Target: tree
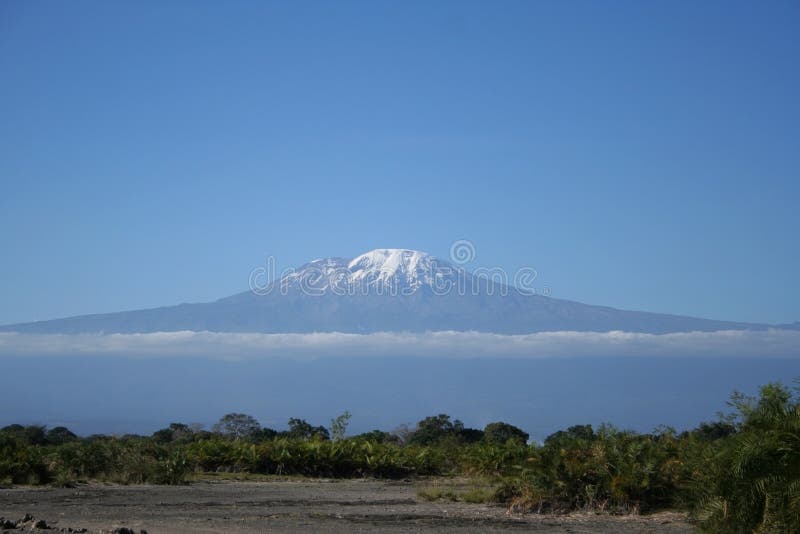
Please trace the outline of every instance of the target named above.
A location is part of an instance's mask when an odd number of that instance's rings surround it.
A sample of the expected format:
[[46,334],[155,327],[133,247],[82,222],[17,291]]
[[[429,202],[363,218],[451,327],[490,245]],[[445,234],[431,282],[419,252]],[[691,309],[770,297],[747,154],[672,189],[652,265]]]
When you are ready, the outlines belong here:
[[290,418],[288,424],[289,426],[288,437],[296,439],[308,439],[317,438],[325,440],[328,440],[330,436],[328,430],[322,426],[315,427],[303,419]]
[[156,431],[152,436],[157,442],[166,443],[182,440],[185,441],[189,440],[194,436],[194,431],[187,425],[180,423],[171,423],[169,427]]
[[464,428],[463,423],[459,420],[455,420],[451,421],[450,416],[446,414],[438,414],[440,415],[427,417],[419,422],[416,429],[407,442],[419,445],[429,445],[434,444],[448,437],[456,437]]
[[375,443],[390,443],[400,445],[404,444],[402,440],[397,434],[382,431],[377,429],[357,435],[353,438],[368,441]]
[[249,438],[256,434],[262,428],[255,418],[249,415],[238,413],[231,413],[222,417],[217,424],[213,427],[214,431],[236,439],[243,438]]
[[727,437],[736,433],[736,427],[732,422],[724,421],[706,422],[701,423],[698,427],[693,430],[681,433],[681,437],[684,438],[691,436],[703,441],[713,441]]
[[402,445],[408,444],[415,432],[415,429],[411,428],[409,424],[403,423],[391,431],[389,434],[394,438],[393,441],[395,441]]
[[331,426],[330,433],[332,441],[338,441],[344,439],[347,427],[352,416],[348,411],[346,411],[334,419],[331,420]]
[[565,430],[561,430],[554,433],[545,438],[544,445],[556,448],[569,448],[578,445],[584,445],[587,443],[593,442],[596,438],[594,431],[591,425],[574,425]]
[[510,440],[522,444],[527,444],[530,435],[517,427],[507,423],[501,422],[494,422],[487,425],[484,430],[484,438],[488,443],[503,444]]
[[46,433],[46,439],[47,443],[55,445],[61,445],[68,442],[75,441],[79,438],[67,428],[63,426],[59,426],[51,429]]

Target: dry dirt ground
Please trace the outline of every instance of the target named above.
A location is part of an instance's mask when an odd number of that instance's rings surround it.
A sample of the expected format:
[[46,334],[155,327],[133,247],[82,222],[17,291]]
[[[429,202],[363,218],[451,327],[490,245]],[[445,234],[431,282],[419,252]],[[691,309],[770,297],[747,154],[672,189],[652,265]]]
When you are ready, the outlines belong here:
[[166,532],[181,533],[210,532],[446,532],[463,533],[474,532],[525,531],[555,533],[615,533],[653,532],[674,533],[694,532],[682,514],[672,513],[626,517],[582,514],[565,516],[510,515],[500,506],[439,501],[429,502],[417,497],[420,482],[365,480],[273,480],[269,481],[203,481],[184,486],[108,485],[93,484],[70,488],[42,488],[20,487],[0,490],[0,516],[16,519],[28,513],[57,529],[86,528],[90,532],[111,531],[115,528],[126,527],[136,532],[144,529],[150,534]]

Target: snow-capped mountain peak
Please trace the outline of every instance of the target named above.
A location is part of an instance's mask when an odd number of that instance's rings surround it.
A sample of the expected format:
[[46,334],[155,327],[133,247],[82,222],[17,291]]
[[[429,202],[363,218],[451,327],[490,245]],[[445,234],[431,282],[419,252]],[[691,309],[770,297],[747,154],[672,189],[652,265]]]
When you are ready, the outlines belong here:
[[438,259],[426,253],[404,249],[376,249],[351,259],[333,257],[316,259],[277,278],[269,268],[253,270],[250,279],[250,290],[209,303],[187,304],[163,308],[76,317],[35,323],[0,326],[0,332],[33,333],[132,333],[181,331],[289,333],[333,332],[351,333],[452,331],[472,331],[502,334],[524,334],[553,331],[598,332],[619,331],[658,334],[682,332],[733,330],[797,329],[797,325],[775,325],[736,323],[660,314],[627,311],[505,290],[514,287]]
[[312,289],[316,292],[325,292],[332,289],[337,292],[356,293],[375,288],[385,289],[390,288],[412,294],[424,286],[432,286],[442,277],[455,275],[455,270],[447,264],[426,253],[408,249],[375,249],[348,260],[337,258],[317,259],[307,264],[284,278],[281,283],[290,286],[299,284],[305,289]]
[[418,251],[406,249],[375,249],[356,257],[349,262],[348,268],[352,270],[361,269],[373,269],[377,268],[384,272],[390,272],[394,274],[399,270],[414,270],[421,262],[433,258],[429,254]]
[[430,255],[419,251],[404,249],[376,249],[359,256],[349,262],[348,267],[351,273],[350,278],[353,283],[365,283],[369,285],[398,285],[415,290],[422,285],[430,285],[434,278],[437,265],[436,259]]

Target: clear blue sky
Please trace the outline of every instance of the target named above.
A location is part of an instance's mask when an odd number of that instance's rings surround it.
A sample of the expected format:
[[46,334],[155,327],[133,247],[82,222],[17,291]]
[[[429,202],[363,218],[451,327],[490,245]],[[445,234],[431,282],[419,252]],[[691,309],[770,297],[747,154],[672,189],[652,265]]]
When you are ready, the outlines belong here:
[[321,256],[352,256],[376,247],[416,248],[446,257],[452,240],[472,239],[479,254],[473,266],[534,267],[555,297],[628,308],[729,319],[776,322],[800,321],[800,208],[800,5],[796,2],[206,2],[35,2],[0,1],[0,323],[209,300],[245,290],[250,270],[272,254],[284,268]]

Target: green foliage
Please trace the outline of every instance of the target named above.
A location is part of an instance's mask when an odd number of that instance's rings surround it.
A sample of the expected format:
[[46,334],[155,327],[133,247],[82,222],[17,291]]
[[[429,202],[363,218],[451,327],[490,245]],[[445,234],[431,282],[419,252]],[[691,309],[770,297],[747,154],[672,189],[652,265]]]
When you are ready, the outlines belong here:
[[479,442],[484,439],[484,431],[478,429],[466,428],[462,428],[457,435],[457,439],[462,443],[475,443]]
[[450,444],[463,443],[474,443],[483,439],[483,432],[479,430],[466,428],[461,421],[457,419],[451,421],[450,416],[446,414],[439,414],[439,415],[427,417],[419,422],[416,428],[409,436],[407,442],[410,444],[429,446],[449,442]]
[[[195,436],[195,431],[193,430],[187,425],[180,423],[171,423],[168,427],[157,431],[152,436],[153,440],[159,443],[168,443],[178,441],[184,442],[191,441]],[[235,414],[229,414],[228,417]]]
[[694,513],[709,532],[800,532],[800,401],[786,388],[778,384],[769,384],[761,388],[758,400],[734,393],[731,403],[735,410],[739,428],[737,433],[703,450],[699,460],[705,462],[705,469],[699,467],[692,473],[691,498]]
[[475,444],[463,449],[461,457],[461,469],[464,474],[496,477],[513,475],[519,472],[518,467],[527,461],[534,449],[513,440],[509,440],[504,443],[497,443],[483,442]]
[[77,436],[67,428],[62,426],[51,428],[46,434],[45,439],[48,444],[59,445],[78,440]]
[[19,436],[15,434],[16,428],[7,433],[4,428],[0,433],[0,484],[37,484],[49,482],[50,475],[44,460],[41,447],[29,445]]
[[569,427],[567,430],[558,431],[545,438],[544,445],[557,448],[564,446],[586,446],[593,442],[596,438],[594,431],[591,425],[577,425]]
[[240,439],[251,438],[261,430],[261,426],[255,418],[249,415],[238,413],[231,413],[222,417],[214,427],[214,431],[235,439]]
[[510,440],[525,445],[529,438],[529,434],[515,426],[502,422],[494,422],[487,425],[484,430],[484,438],[488,443],[503,444]]
[[433,487],[431,488],[422,488],[417,491],[417,496],[423,500],[431,502],[441,500],[445,500],[453,502],[457,502],[459,499],[455,491],[448,489]]
[[184,483],[189,470],[188,462],[183,450],[178,449],[168,454],[160,463],[156,473],[157,483],[176,485]]
[[646,511],[667,507],[690,509],[702,528],[710,532],[800,532],[800,400],[782,385],[764,385],[757,399],[734,394],[731,404],[735,412],[730,416],[679,434],[670,428],[660,428],[646,435],[605,426],[576,425],[548,436],[542,445],[527,445],[528,434],[505,422],[490,423],[483,432],[464,428],[463,424],[444,413],[421,420],[413,432],[397,431],[392,434],[377,430],[346,439],[348,412],[331,422],[332,440],[326,428],[313,426],[303,419],[291,419],[286,433],[263,428],[249,415],[228,413],[211,433],[176,422],[148,437],[135,436],[78,438],[66,428],[12,425],[0,429],[0,484],[53,484],[66,487],[87,480],[133,483],[180,484],[196,472],[296,475],[320,477],[397,477],[463,474],[493,483],[464,492],[434,488],[420,490],[420,498],[432,500],[446,499],[467,502],[504,502],[515,512],[587,510],[618,512]]
[[288,423],[289,429],[285,435],[290,438],[295,439],[313,439],[326,440],[330,439],[330,435],[327,429],[322,426],[313,426],[304,419],[290,418]]
[[482,503],[489,503],[494,502],[494,491],[483,488],[474,488],[462,493],[458,496],[460,501],[464,502],[477,504]]
[[393,434],[376,429],[369,432],[360,434],[354,437],[355,439],[377,443],[386,443],[403,444],[399,437]]
[[334,419],[331,420],[331,426],[330,433],[332,441],[341,441],[345,436],[347,427],[352,416],[348,411],[346,411]]
[[0,433],[11,437],[27,445],[43,445],[47,443],[46,427],[37,425],[24,426],[16,424],[13,424],[0,429]]
[[417,496],[421,499],[430,502],[442,500],[453,502],[464,502],[476,504],[494,502],[494,492],[491,488],[479,487],[474,487],[468,490],[459,492],[454,488],[432,486],[417,489]]
[[259,442],[276,438],[281,433],[271,428],[263,428],[253,436],[254,441]]
[[722,438],[725,438],[736,433],[737,429],[733,423],[726,421],[718,421],[710,423],[702,423],[695,429],[689,432],[682,433],[681,437],[687,437],[690,435],[699,440],[712,442]]
[[416,429],[407,441],[411,444],[422,445],[431,445],[441,441],[449,437],[454,437],[464,427],[460,420],[451,421],[449,415],[443,414],[438,414],[440,415],[427,417],[418,423]]
[[539,510],[562,511],[579,509],[596,510],[634,511],[671,506],[678,489],[679,476],[676,468],[679,464],[674,436],[668,433],[644,435],[604,426],[596,432],[587,425],[559,432],[547,438],[543,446],[529,449],[528,457],[519,465],[517,474],[509,477],[501,491],[501,498],[523,509],[527,507]]

